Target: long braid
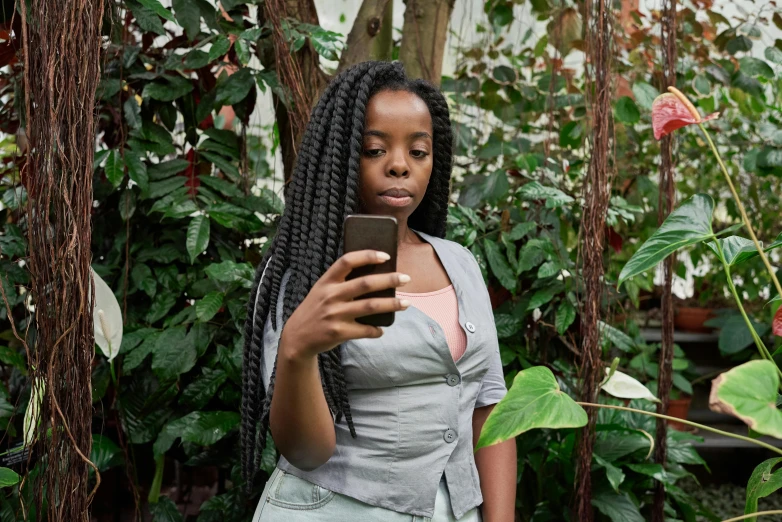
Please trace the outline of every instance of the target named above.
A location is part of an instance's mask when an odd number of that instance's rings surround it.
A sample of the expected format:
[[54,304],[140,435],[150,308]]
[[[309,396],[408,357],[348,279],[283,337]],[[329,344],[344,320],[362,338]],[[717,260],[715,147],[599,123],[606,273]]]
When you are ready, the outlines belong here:
[[[345,216],[359,210],[359,180],[366,107],[373,94],[382,90],[406,90],[419,96],[427,104],[432,116],[434,149],[432,174],[424,199],[410,219],[411,227],[439,237],[444,237],[452,157],[452,136],[446,101],[436,88],[425,82],[407,80],[401,65],[384,62],[365,62],[347,69],[332,80],[314,109],[302,140],[292,178],[285,191],[286,206],[274,240],[255,273],[255,279],[248,303],[243,357],[242,442],[242,468],[247,490],[251,490],[265,444],[276,375],[276,360],[265,390],[262,382],[263,334],[266,319],[271,313],[272,327],[278,333],[315,283],[342,253],[342,226]],[[344,417],[352,437],[357,436],[350,409],[346,382],[341,360],[341,346],[318,355],[319,371],[327,403],[338,423]],[[290,272],[283,295],[280,290],[285,272]],[[282,311],[281,324],[276,320],[279,298]]]

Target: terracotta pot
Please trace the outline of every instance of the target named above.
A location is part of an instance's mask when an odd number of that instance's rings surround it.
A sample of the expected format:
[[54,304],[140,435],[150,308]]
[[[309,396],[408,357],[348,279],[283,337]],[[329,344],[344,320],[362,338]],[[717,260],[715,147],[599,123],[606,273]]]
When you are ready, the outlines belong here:
[[[669,401],[667,415],[670,416],[686,420],[690,407],[692,398],[689,396],[685,396],[678,399],[670,399]],[[668,425],[673,429],[680,431],[691,431],[692,427],[679,422],[669,420]]]
[[706,321],[714,317],[714,313],[712,309],[707,308],[689,307],[677,307],[675,313],[674,324],[677,330],[688,332],[709,333],[713,331],[713,328],[703,325]]

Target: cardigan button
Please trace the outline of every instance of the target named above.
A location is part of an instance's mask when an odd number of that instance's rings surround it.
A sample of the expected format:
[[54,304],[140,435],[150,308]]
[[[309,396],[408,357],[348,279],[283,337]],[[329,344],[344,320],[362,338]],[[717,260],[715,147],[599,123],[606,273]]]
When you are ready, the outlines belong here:
[[454,374],[448,374],[446,377],[446,381],[449,386],[455,386],[459,384],[460,380],[459,376]]
[[445,431],[444,435],[444,439],[447,443],[451,443],[455,441],[457,437],[457,435],[455,431],[451,429],[449,429]]
[[473,323],[469,322],[468,321],[465,325],[465,327],[470,333],[474,333],[476,329]]

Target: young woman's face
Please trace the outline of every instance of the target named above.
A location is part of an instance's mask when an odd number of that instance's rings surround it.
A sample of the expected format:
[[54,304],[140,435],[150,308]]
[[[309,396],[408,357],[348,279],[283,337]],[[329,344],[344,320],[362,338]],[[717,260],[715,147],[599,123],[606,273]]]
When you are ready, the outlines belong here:
[[402,222],[406,221],[423,199],[432,172],[433,160],[432,119],[428,108],[424,101],[415,94],[405,91],[382,91],[371,97],[366,110],[366,121],[363,140],[363,151],[360,164],[360,185],[361,211],[365,213],[392,215]]

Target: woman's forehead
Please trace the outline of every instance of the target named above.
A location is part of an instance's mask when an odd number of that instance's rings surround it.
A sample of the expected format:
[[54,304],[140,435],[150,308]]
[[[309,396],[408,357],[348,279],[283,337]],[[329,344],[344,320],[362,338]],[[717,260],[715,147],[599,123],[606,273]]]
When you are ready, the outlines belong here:
[[[416,94],[406,91],[381,91],[373,96],[368,103],[366,113],[366,125],[367,129],[379,127],[391,127],[410,129],[414,128],[418,130],[431,132],[432,124],[430,112],[425,102]],[[382,128],[376,130],[387,130]]]

